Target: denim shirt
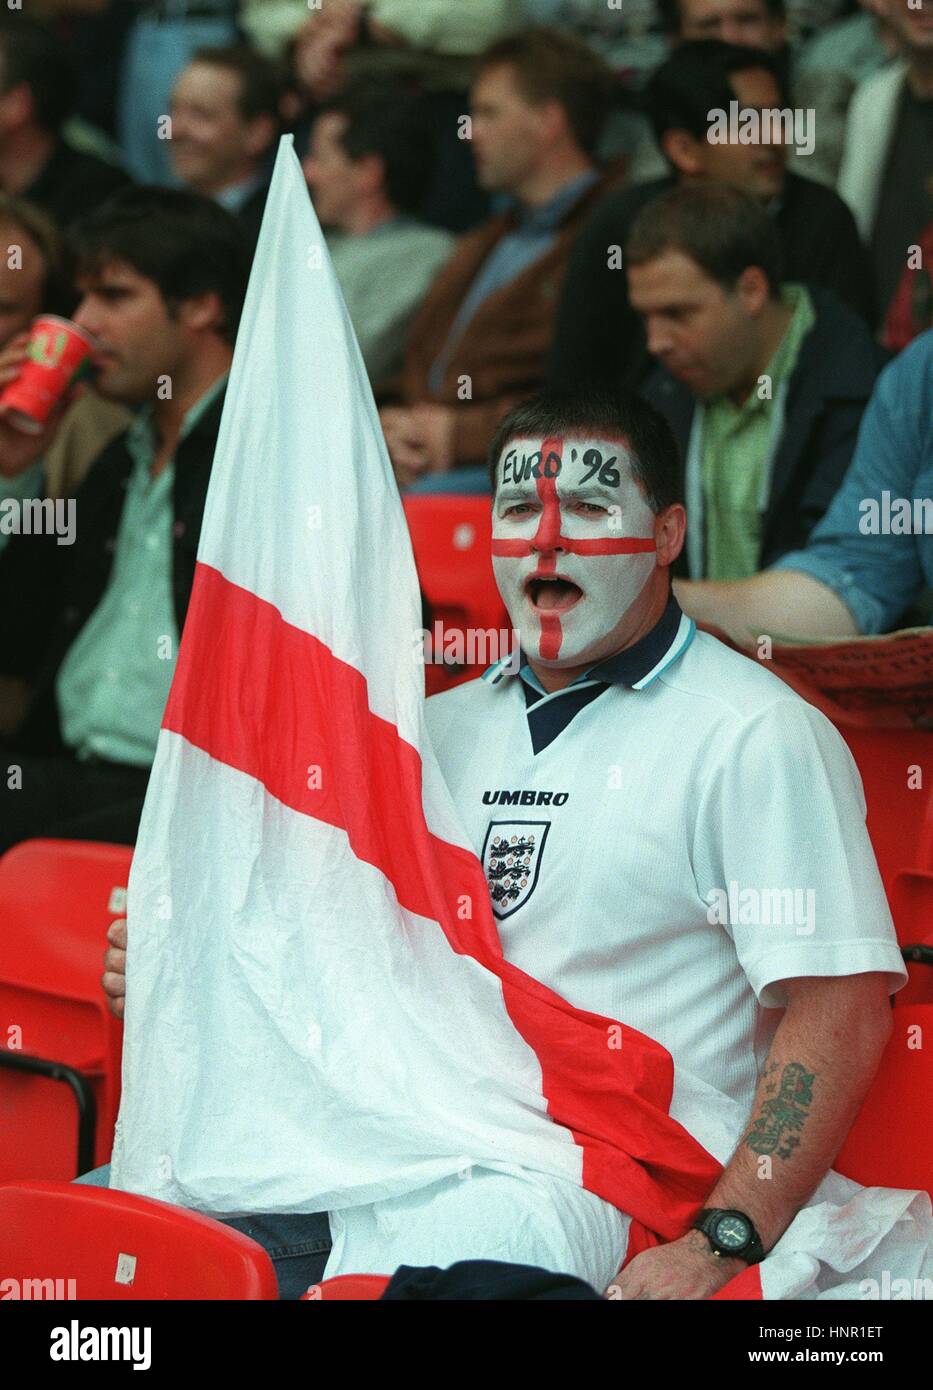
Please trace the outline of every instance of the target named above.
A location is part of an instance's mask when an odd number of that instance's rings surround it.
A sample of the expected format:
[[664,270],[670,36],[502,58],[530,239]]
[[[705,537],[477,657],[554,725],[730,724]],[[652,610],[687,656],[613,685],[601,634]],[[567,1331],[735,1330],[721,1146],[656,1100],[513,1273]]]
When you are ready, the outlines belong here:
[[933,587],[933,330],[928,330],[907,347],[881,374],[862,420],[856,450],[842,486],[804,549],[784,555],[774,568],[801,571],[829,586],[850,609],[861,633],[868,635],[889,631],[927,585]]

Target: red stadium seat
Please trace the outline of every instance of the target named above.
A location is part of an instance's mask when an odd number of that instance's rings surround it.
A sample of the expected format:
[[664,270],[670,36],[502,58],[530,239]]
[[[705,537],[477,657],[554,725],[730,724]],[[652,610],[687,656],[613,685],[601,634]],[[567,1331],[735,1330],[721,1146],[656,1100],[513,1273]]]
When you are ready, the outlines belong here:
[[278,1298],[278,1284],[273,1264],[264,1249],[253,1240],[211,1218],[158,1201],[100,1187],[41,1181],[0,1184],[0,1279],[17,1281],[21,1296],[111,1300],[180,1299],[213,1300]]
[[933,1152],[930,1145],[933,1118],[933,1005],[907,1005],[893,1010],[894,1029],[876,1077],[857,1118],[833,1166],[837,1171],[864,1185],[926,1190],[933,1193]]
[[[463,495],[407,495],[403,501],[421,586],[432,610],[433,621],[442,623],[444,633],[510,632],[510,624],[495,583],[490,556],[491,505],[488,497]],[[490,650],[482,640],[472,651],[468,643],[464,655],[475,657],[461,665],[429,666],[426,673],[428,694],[477,675],[506,651]]]
[[367,1301],[378,1300],[389,1283],[389,1276],[368,1274],[351,1274],[332,1278],[310,1287],[301,1297],[301,1301]]
[[933,870],[933,732],[839,726],[855,758],[864,786],[867,809],[867,824],[892,913],[899,942],[908,960],[910,983],[894,997],[896,1006],[933,1001],[933,951],[933,885],[925,880]]
[[[840,726],[840,730],[855,758],[864,785],[867,808],[867,824],[886,889],[890,898],[896,877],[901,871],[920,868],[933,869],[933,824],[928,821],[933,812],[933,731],[870,729]],[[908,772],[912,768],[919,768],[922,780],[920,788],[909,784],[919,779]]]
[[95,843],[33,840],[13,847],[0,861],[0,1178],[69,1178],[109,1159],[119,1098],[122,1024],[110,1014],[100,983],[108,926],[125,915],[125,899],[132,849]]

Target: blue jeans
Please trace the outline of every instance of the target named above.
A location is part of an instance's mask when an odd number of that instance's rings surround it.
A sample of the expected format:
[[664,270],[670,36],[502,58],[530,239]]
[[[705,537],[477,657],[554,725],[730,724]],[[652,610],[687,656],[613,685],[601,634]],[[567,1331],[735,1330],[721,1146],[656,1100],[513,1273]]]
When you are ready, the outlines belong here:
[[[275,1268],[279,1286],[279,1298],[285,1300],[298,1300],[308,1287],[320,1282],[331,1249],[331,1238],[327,1213],[307,1214],[260,1214],[224,1219],[223,1223],[253,1239],[267,1251]],[[110,1187],[110,1164],[84,1174],[76,1180],[79,1184]]]

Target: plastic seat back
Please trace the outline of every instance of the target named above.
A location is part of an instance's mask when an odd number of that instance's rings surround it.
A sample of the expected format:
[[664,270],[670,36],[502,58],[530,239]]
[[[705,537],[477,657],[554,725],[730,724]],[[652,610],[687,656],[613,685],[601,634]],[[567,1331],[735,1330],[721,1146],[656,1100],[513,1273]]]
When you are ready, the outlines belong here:
[[933,1193],[933,1151],[930,1144],[933,1119],[933,1004],[899,1006],[893,1010],[894,1028],[875,1079],[833,1168],[863,1185],[926,1190]]
[[84,1078],[97,1117],[82,1168],[108,1160],[119,1097],[122,1024],[110,1014],[100,983],[108,926],[125,915],[126,888],[132,852],[129,847],[94,843],[33,840],[15,846],[0,859],[0,1050],[0,1178],[72,1178],[78,1169],[78,1110],[74,1088],[25,1069],[33,1058],[59,1064]]
[[257,1242],[211,1218],[158,1201],[100,1187],[41,1181],[0,1184],[0,1270],[10,1298],[10,1279],[21,1298],[67,1298],[133,1301],[145,1299],[277,1299],[278,1281],[270,1257]]
[[933,868],[933,864],[920,862],[928,852],[929,830],[928,819],[933,807],[933,732],[841,727],[841,731],[855,758],[864,786],[867,808],[867,825],[889,900],[898,874],[905,870]]
[[434,624],[440,623],[449,665],[428,667],[426,683],[430,692],[475,676],[507,651],[511,645],[509,620],[494,580],[490,554],[491,506],[489,497],[464,495],[412,495],[403,500],[421,586],[431,608]]

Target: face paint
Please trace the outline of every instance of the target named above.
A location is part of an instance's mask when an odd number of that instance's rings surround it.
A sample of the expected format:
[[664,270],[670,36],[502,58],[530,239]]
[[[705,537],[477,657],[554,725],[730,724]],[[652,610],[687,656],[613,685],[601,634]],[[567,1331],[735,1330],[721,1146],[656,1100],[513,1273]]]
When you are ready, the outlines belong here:
[[625,441],[577,435],[564,438],[510,440],[499,459],[492,531],[493,566],[497,584],[524,652],[557,667],[575,664],[617,627],[655,569],[654,514],[643,496],[631,468],[631,451]]

